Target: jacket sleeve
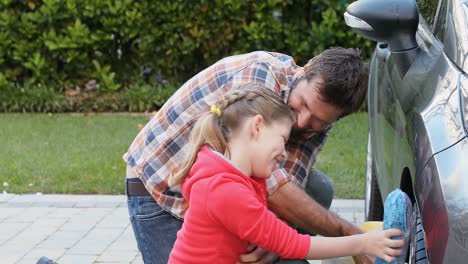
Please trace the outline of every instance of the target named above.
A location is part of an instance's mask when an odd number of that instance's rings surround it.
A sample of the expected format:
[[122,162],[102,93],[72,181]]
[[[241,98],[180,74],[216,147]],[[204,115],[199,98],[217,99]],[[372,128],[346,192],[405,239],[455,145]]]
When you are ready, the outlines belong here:
[[210,196],[207,203],[207,208],[210,216],[231,232],[235,234],[240,238],[248,241],[264,249],[274,252],[284,258],[304,259],[307,254],[310,244],[310,237],[307,235],[298,234],[298,232],[280,220],[259,201],[254,192],[246,185],[231,179],[222,179],[215,184],[211,189]]

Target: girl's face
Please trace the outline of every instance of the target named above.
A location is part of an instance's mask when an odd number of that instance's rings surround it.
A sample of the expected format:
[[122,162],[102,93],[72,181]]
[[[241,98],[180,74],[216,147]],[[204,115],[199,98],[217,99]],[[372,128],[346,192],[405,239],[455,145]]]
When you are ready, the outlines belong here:
[[293,124],[289,119],[285,118],[267,124],[263,123],[259,131],[258,136],[251,150],[252,152],[252,159],[251,163],[252,169],[252,176],[259,178],[268,178],[276,168],[276,164],[280,161],[286,158],[285,144],[287,141]]

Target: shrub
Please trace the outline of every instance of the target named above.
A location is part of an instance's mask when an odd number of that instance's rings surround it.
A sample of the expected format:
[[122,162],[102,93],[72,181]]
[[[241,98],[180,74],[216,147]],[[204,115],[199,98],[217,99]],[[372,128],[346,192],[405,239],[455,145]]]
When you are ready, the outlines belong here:
[[66,87],[82,86],[92,78],[99,82],[101,91],[115,91],[141,80],[143,71],[150,76],[161,75],[172,81],[181,82],[224,56],[262,49],[288,53],[294,56],[299,64],[303,64],[311,57],[329,46],[362,47],[368,56],[370,43],[360,38],[344,25],[342,15],[349,1],[343,0],[274,0],[260,1],[214,0],[210,1],[202,0],[188,1],[184,0],[162,1],[103,0],[97,1],[75,0],[30,0],[26,1],[2,0],[0,6],[0,88],[10,83],[24,84],[28,82],[54,87],[58,91]]
[[35,86],[29,82],[21,86],[9,84],[0,88],[0,112],[66,112],[70,110],[69,106],[66,103],[64,95],[50,88],[41,85]]
[[157,85],[150,85],[142,83],[130,85],[129,87],[119,91],[109,92],[111,91],[103,92],[97,90],[85,91],[71,89],[64,92],[41,85],[35,85],[28,83],[27,85],[21,86],[10,85],[0,88],[0,112],[47,112],[51,113],[62,112],[141,112],[158,110],[170,96],[174,93],[178,86],[173,84]]
[[136,84],[128,87],[125,91],[125,95],[126,101],[128,105],[128,111],[135,112],[139,112],[156,110],[163,105],[170,96],[177,90],[178,86],[176,85],[163,85],[155,87],[150,85],[144,84]]

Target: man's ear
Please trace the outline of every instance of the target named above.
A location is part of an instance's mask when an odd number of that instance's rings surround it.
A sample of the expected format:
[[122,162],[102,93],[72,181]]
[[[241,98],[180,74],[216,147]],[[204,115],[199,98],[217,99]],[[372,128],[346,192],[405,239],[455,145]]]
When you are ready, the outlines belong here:
[[258,139],[262,129],[263,129],[264,123],[265,122],[263,116],[259,115],[255,115],[252,119],[251,128],[251,134],[254,139]]

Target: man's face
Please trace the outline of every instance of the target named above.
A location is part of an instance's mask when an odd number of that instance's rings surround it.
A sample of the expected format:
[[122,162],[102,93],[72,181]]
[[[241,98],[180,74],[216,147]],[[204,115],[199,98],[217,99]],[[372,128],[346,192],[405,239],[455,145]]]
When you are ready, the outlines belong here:
[[317,78],[312,78],[309,82],[305,79],[298,82],[296,86],[292,90],[289,97],[288,102],[289,107],[297,114],[297,121],[293,127],[294,130],[311,131],[321,131],[325,129],[339,118],[342,114],[343,110],[329,103],[323,101],[318,91],[319,79]]

